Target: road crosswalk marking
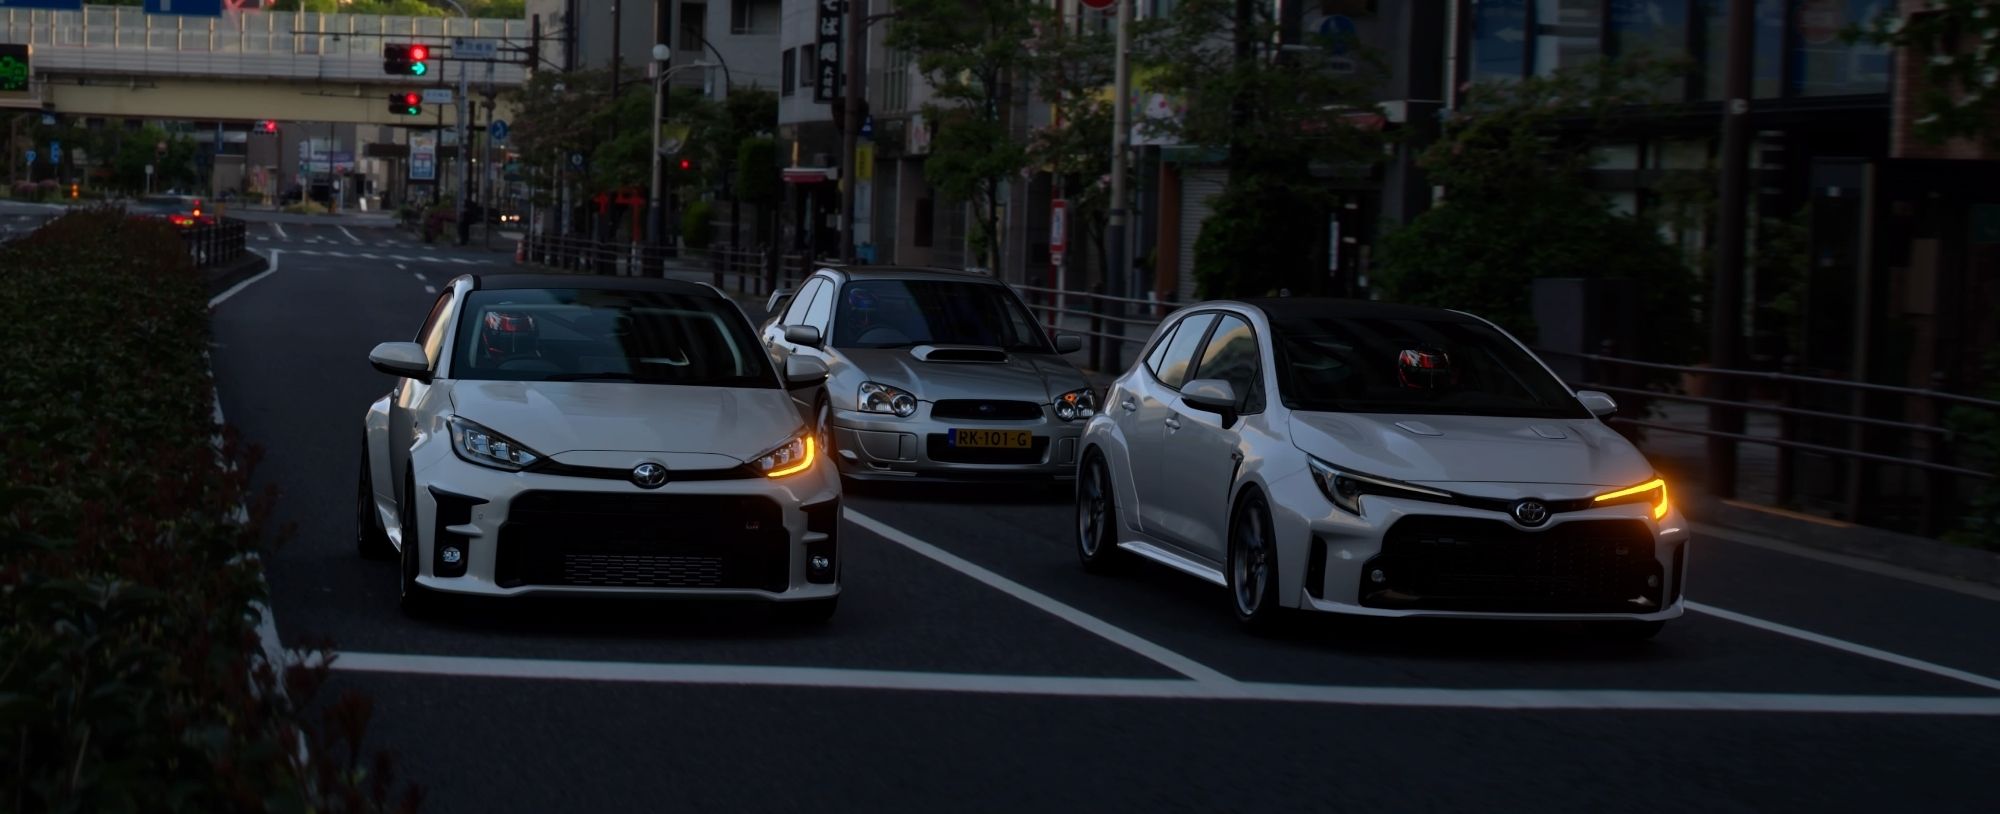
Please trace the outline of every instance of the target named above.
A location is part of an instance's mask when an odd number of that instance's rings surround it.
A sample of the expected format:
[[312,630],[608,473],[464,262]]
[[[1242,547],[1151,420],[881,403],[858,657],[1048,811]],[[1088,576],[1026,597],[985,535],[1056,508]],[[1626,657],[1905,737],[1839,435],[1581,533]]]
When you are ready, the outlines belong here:
[[291,250],[291,254],[349,259],[385,260],[406,263],[432,262],[437,263],[453,263],[463,265],[482,265],[482,261],[460,257],[432,257],[397,255],[382,255],[315,249]]

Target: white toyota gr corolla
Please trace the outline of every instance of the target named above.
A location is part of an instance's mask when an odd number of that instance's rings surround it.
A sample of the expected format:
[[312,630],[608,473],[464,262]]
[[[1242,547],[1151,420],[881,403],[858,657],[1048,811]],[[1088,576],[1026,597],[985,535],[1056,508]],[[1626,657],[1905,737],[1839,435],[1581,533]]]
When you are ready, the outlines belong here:
[[650,595],[771,600],[801,618],[824,619],[833,613],[839,593],[839,484],[787,390],[821,385],[827,372],[818,361],[795,357],[780,376],[741,310],[709,286],[674,281],[551,276],[463,276],[446,286],[415,341],[383,343],[370,354],[372,366],[399,379],[393,391],[367,408],[357,497],[358,545],[364,556],[399,556],[402,605],[412,613],[422,611],[432,592],[487,595]]
[[1573,392],[1520,342],[1486,320],[1459,312],[1351,301],[1284,298],[1199,304],[1163,320],[1138,364],[1116,381],[1084,434],[1076,506],[1076,543],[1085,568],[1102,573],[1140,557],[1229,588],[1238,618],[1254,628],[1293,608],[1362,615],[1587,620],[1616,636],[1650,637],[1681,612],[1689,533],[1662,480],[1634,446],[1599,420],[1617,408],[1602,392]]

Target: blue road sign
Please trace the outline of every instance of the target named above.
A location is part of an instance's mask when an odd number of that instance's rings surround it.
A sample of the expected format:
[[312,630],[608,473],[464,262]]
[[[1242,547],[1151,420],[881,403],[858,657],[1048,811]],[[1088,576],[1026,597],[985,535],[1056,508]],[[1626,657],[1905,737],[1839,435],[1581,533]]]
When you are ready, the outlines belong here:
[[868,115],[864,115],[859,131],[859,136],[863,138],[872,138],[873,134],[873,123],[872,114]]
[[34,150],[31,149],[26,151],[25,156],[27,163],[32,165],[36,160],[39,154]]
[[506,141],[509,133],[509,126],[505,120],[494,119],[489,125],[489,135],[495,142],[502,142]]
[[77,11],[82,9],[82,0],[0,0],[0,9],[16,8],[27,9],[43,9]]
[[52,164],[59,164],[62,156],[62,149],[59,142],[51,142],[49,152],[49,156]]
[[144,9],[147,14],[220,17],[222,13],[223,0],[144,0]]
[[1351,50],[1358,32],[1354,20],[1344,15],[1331,15],[1322,20],[1318,33],[1327,39],[1326,45],[1334,56],[1344,56]]

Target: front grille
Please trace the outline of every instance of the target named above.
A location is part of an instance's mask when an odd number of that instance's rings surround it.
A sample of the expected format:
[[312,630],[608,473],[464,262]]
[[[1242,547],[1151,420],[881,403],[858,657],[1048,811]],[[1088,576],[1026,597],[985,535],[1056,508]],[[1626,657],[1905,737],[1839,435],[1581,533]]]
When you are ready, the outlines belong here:
[[954,447],[946,435],[941,433],[926,435],[927,457],[934,462],[953,463],[1007,465],[1025,465],[1041,463],[1045,459],[1049,444],[1047,436],[1035,436],[1032,440],[1032,446],[1026,449],[974,448]]
[[766,498],[749,496],[641,495],[531,491],[514,498],[498,539],[496,582],[503,587],[530,585],[660,588],[717,588],[785,591],[790,582],[789,536],[778,504]]
[[1037,420],[1043,418],[1043,408],[1034,402],[986,400],[941,400],[934,403],[930,416],[937,419],[952,419],[998,421],[1018,421]]
[[[1502,521],[1438,516],[1409,516],[1397,522],[1386,534],[1381,552],[1366,563],[1359,576],[1363,606],[1393,609],[1571,613],[1650,612],[1661,608],[1663,573],[1654,555],[1653,534],[1643,522],[1628,520],[1594,520],[1559,523],[1541,530],[1524,531]],[[1372,575],[1379,570],[1386,578],[1378,584]]]

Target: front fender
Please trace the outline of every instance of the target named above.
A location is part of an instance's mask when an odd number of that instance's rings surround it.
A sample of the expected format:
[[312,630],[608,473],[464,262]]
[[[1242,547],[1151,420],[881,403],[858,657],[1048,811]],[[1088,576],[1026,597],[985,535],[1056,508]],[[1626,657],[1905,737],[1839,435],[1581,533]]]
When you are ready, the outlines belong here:
[[1078,460],[1080,465],[1089,450],[1096,449],[1103,457],[1112,482],[1114,501],[1118,515],[1121,542],[1129,536],[1125,532],[1138,530],[1137,492],[1130,466],[1129,444],[1120,427],[1110,416],[1100,413],[1089,421],[1082,433]]
[[386,501],[394,502],[394,479],[391,468],[392,464],[388,449],[388,436],[391,396],[385,395],[369,405],[364,415],[364,440],[369,470],[370,488],[378,507]]

